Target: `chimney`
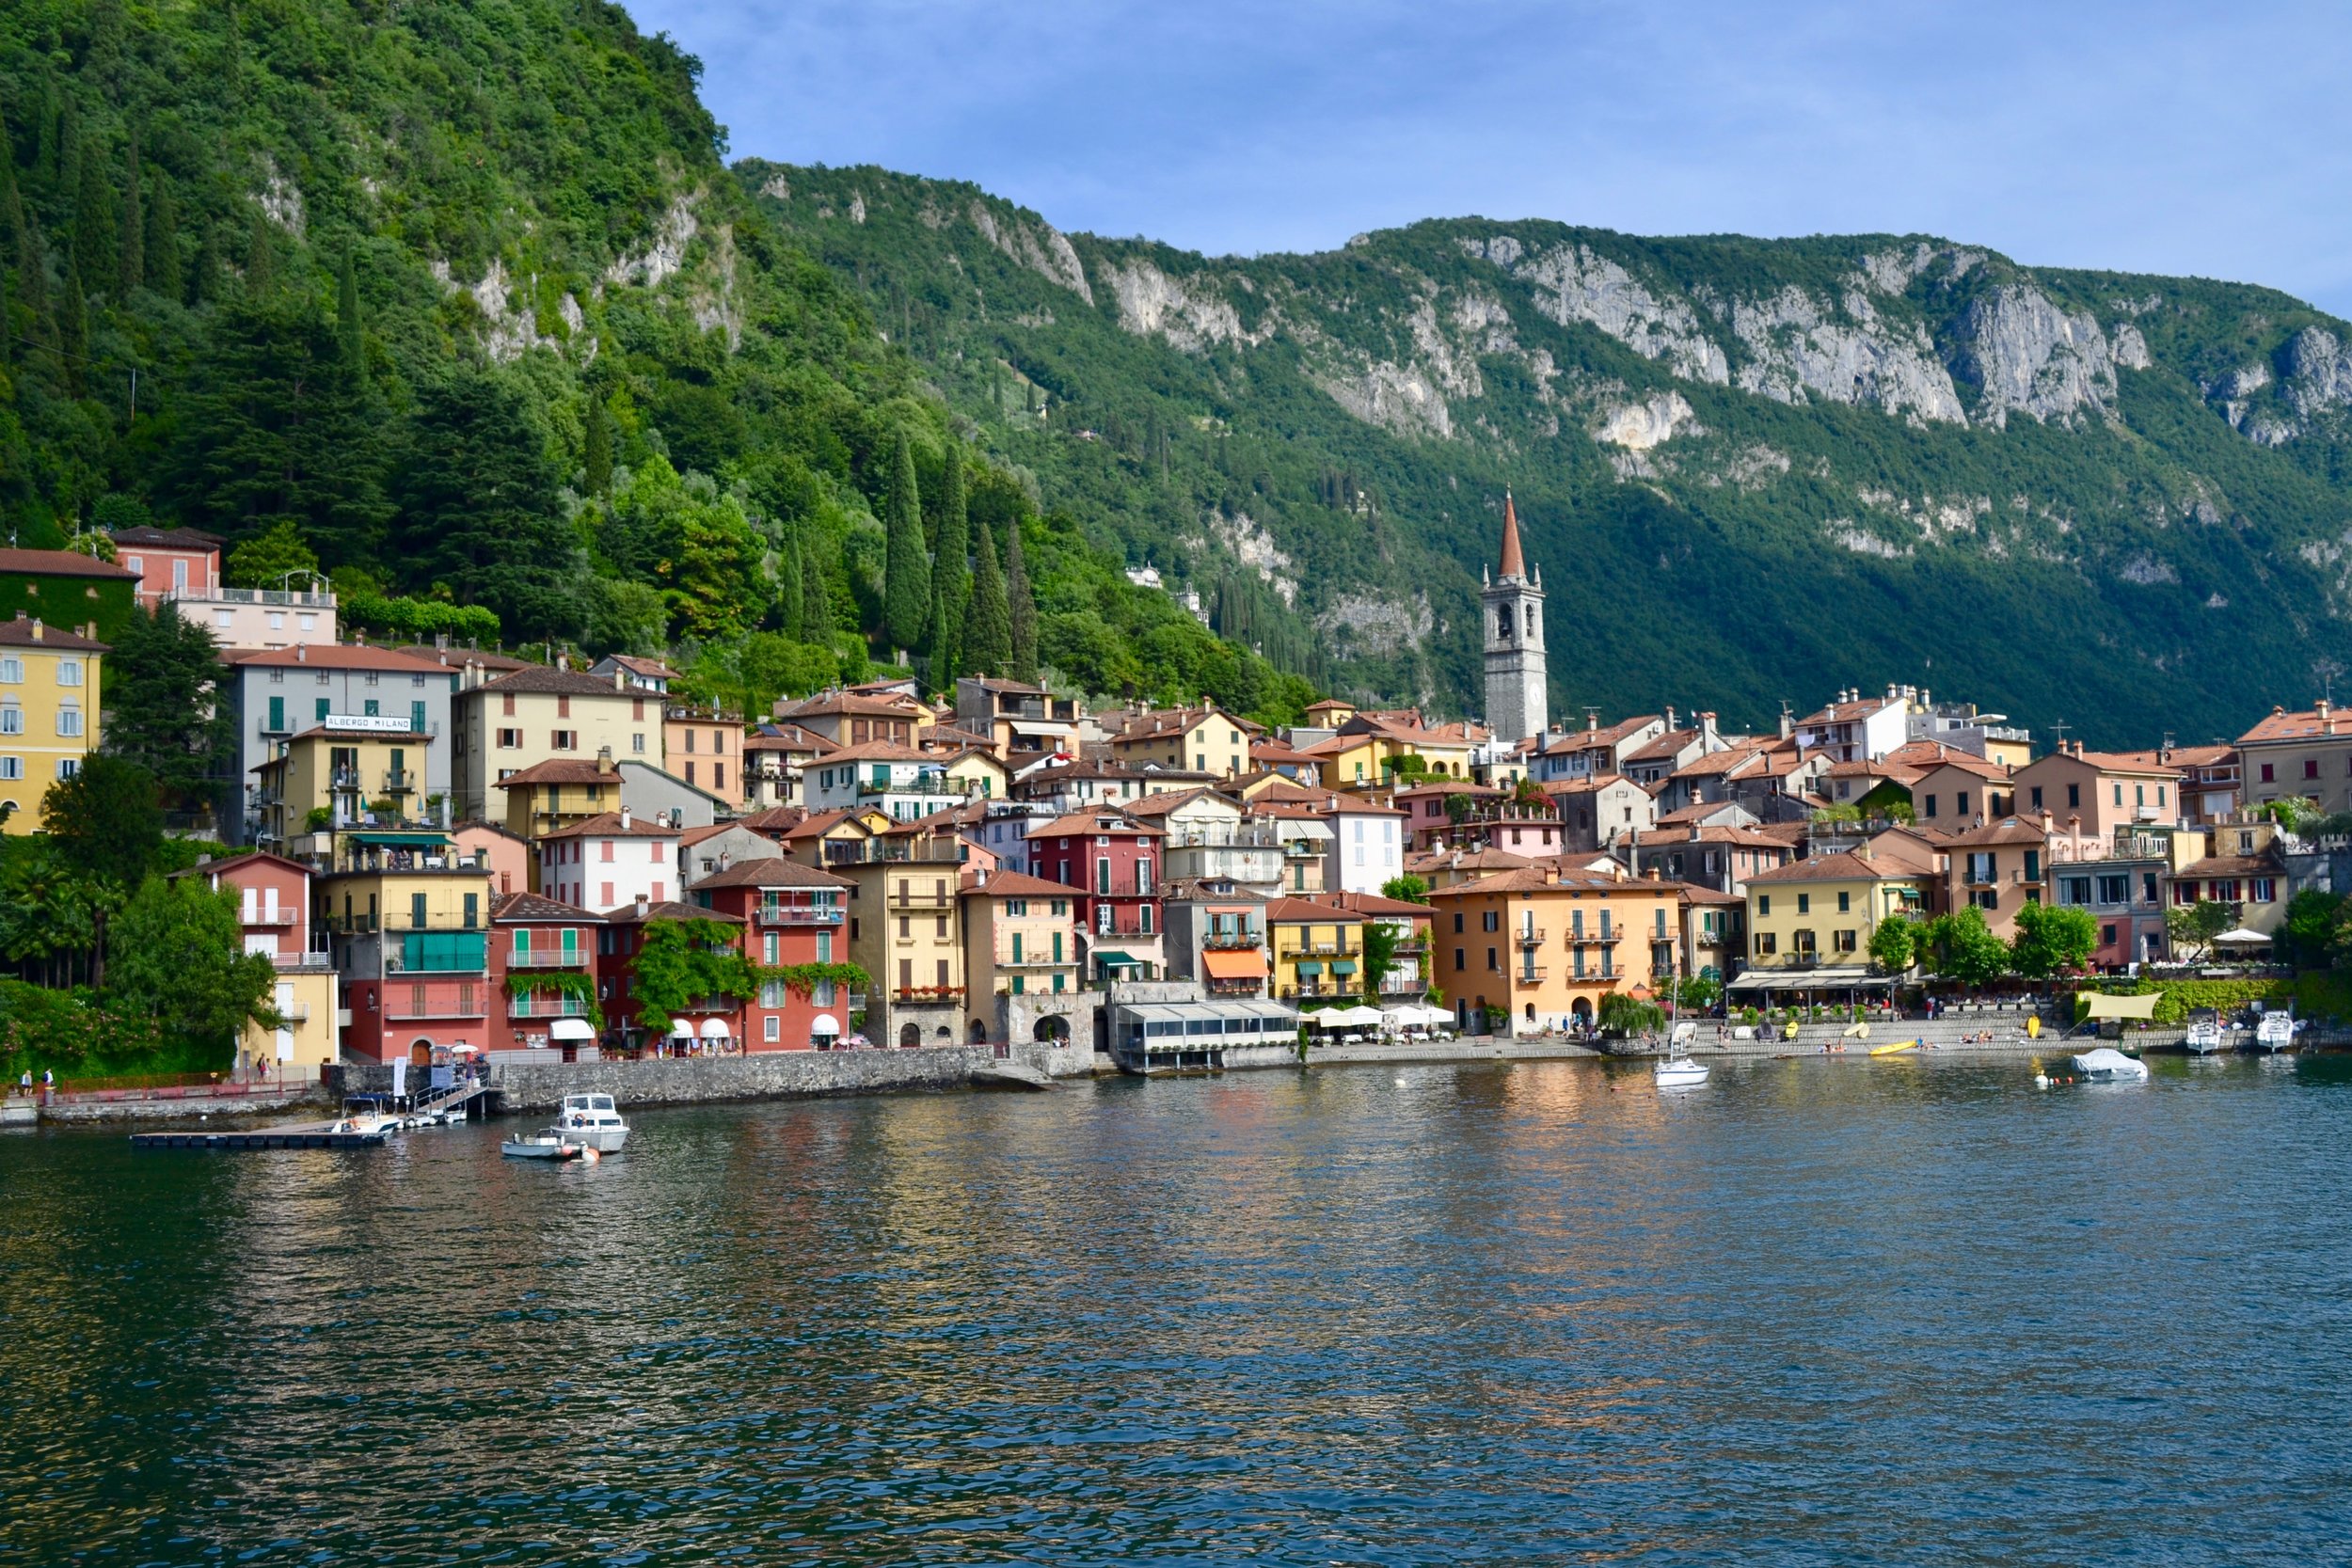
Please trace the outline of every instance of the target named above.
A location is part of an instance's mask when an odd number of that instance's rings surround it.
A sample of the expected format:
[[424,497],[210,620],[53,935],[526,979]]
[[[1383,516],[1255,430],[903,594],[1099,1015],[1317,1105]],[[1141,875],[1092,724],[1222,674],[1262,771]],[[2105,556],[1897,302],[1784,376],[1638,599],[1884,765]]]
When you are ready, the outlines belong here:
[[295,649],[297,662],[307,662],[307,644],[297,643]]
[[1899,700],[1901,694],[1899,688],[1895,683],[1889,683],[1885,689],[1885,700],[1890,704]]
[[630,829],[632,821],[631,808],[624,801],[619,812],[619,826],[622,831],[626,832]]
[[44,640],[44,629],[42,621],[37,617],[32,620],[30,627],[30,634],[31,640],[37,642]]
[[642,921],[647,916],[650,907],[650,902],[647,895],[641,894],[635,897],[635,911],[638,918]]
[[1703,711],[1697,716],[1702,740],[1703,751],[1710,753],[1719,748],[1720,742],[1717,728],[1717,715],[1711,711]]
[[612,678],[612,682],[615,691],[626,691],[627,686],[626,672],[621,668],[616,666]]
[[1676,709],[1669,705],[1664,711],[1664,725],[1666,732],[1671,733],[1677,729],[1677,716]]
[[2053,823],[2052,815],[2045,805],[2040,813],[2040,825],[2045,839],[2050,835]]

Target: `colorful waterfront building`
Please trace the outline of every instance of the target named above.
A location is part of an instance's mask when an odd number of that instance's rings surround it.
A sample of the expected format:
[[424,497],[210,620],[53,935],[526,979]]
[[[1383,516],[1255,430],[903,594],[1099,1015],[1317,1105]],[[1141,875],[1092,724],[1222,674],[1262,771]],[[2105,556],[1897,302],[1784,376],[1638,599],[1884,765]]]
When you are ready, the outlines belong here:
[[759,975],[757,993],[744,1006],[741,1048],[747,1052],[832,1048],[851,1032],[851,1018],[865,1010],[869,984],[853,970],[847,932],[849,879],[775,854],[718,867],[695,883],[691,897],[695,905],[743,926],[746,955]]
[[75,775],[99,742],[102,663],[109,645],[21,613],[0,623],[0,833],[27,834],[42,831],[44,795],[54,784]]

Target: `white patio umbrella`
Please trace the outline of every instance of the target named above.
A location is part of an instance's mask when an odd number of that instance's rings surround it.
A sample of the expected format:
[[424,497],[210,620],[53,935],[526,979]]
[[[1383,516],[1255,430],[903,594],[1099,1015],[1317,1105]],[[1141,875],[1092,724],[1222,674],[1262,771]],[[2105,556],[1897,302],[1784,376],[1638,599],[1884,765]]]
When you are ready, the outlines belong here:
[[1320,1014],[1321,1019],[1328,1024],[1346,1027],[1378,1026],[1383,1021],[1383,1016],[1378,1009],[1368,1006],[1357,1006]]
[[2248,946],[2271,944],[2273,939],[2271,935],[2242,927],[2220,934],[2213,940],[2217,945]]

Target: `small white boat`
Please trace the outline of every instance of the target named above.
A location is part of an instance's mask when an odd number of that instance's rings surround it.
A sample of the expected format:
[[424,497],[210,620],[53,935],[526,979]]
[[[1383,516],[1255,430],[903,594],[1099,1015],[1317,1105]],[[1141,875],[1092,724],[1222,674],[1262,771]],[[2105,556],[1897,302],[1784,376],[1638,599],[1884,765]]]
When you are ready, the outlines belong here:
[[2189,1022],[2185,1040],[2185,1049],[2193,1055],[2210,1055],[2219,1053],[2224,1047],[2225,1034],[2217,1016],[2211,1013],[2201,1013]]
[[551,1160],[559,1161],[580,1159],[584,1151],[583,1146],[568,1143],[550,1129],[548,1132],[532,1136],[521,1136],[506,1139],[501,1144],[501,1153],[507,1158]]
[[618,1112],[612,1094],[590,1093],[564,1096],[553,1132],[567,1143],[597,1150],[601,1154],[618,1153],[624,1148],[630,1129]]
[[2076,1073],[2086,1081],[2100,1083],[2144,1082],[2150,1077],[2149,1069],[2144,1063],[2110,1047],[2100,1047],[2090,1051],[2075,1054],[2071,1059]]
[[1655,1084],[1658,1088],[1688,1087],[1706,1084],[1711,1070],[1708,1065],[1692,1060],[1689,1053],[1690,1039],[1695,1035],[1695,1024],[1682,1023],[1675,1027],[1666,1055],[1654,1064]]
[[2279,1012],[2265,1012],[2259,1020],[2254,1035],[2254,1050],[2264,1053],[2274,1053],[2292,1049],[2296,1023],[2291,1014]]

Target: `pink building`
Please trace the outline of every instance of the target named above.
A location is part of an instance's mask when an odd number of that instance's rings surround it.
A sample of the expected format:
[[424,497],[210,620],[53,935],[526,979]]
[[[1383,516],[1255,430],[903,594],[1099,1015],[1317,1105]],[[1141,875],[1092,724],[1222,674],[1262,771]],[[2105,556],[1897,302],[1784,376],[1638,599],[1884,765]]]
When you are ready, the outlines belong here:
[[616,813],[604,813],[539,837],[539,892],[554,902],[606,911],[643,900],[658,905],[668,902],[676,885],[676,847],[681,831],[637,816],[626,807]]

